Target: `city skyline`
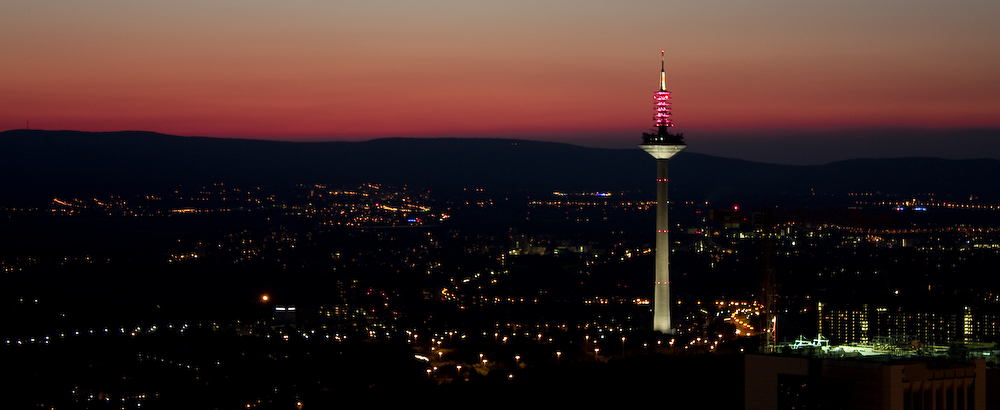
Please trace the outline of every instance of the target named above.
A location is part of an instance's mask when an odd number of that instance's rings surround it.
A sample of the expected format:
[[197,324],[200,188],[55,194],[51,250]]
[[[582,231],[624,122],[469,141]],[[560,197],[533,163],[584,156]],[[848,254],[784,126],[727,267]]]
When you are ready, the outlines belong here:
[[[691,151],[789,163],[837,160],[800,146],[776,160],[730,150],[763,133],[784,142],[816,139],[825,152],[823,133],[863,135],[872,129],[915,128],[933,131],[1000,128],[1000,82],[994,74],[1000,66],[1000,33],[991,21],[1000,6],[987,2],[908,2],[808,4],[772,1],[730,6],[721,2],[656,4],[634,1],[610,7],[595,3],[407,4],[388,1],[347,6],[306,1],[253,5],[231,2],[135,4],[117,1],[83,4],[56,1],[11,5],[3,17],[4,54],[0,129],[35,128],[93,131],[146,130],[178,135],[307,141],[362,140],[384,137],[499,137],[534,139],[613,148],[634,147],[633,136],[647,129],[649,62],[657,50],[666,49],[667,82],[684,102],[678,121],[683,131],[704,137]],[[950,157],[1000,156],[968,148]]]

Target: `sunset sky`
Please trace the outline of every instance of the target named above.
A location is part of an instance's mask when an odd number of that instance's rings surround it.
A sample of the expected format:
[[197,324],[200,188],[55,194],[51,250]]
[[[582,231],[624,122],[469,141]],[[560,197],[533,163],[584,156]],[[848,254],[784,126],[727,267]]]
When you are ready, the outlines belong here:
[[666,50],[667,88],[673,92],[675,124],[691,140],[691,133],[745,135],[747,130],[790,129],[821,131],[877,127],[1000,128],[1000,1],[853,0],[839,1],[791,0],[572,1],[230,0],[10,0],[0,10],[0,129],[30,128],[96,131],[145,130],[170,134],[312,141],[359,140],[391,136],[521,137],[600,146],[634,146],[640,132],[651,127],[661,48]]

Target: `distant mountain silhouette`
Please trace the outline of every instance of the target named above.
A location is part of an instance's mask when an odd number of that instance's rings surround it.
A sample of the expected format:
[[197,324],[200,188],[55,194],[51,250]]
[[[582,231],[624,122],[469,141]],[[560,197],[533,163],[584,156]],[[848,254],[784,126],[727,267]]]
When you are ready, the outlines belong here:
[[[587,148],[560,143],[499,139],[421,139],[395,138],[356,142],[305,143],[176,136],[136,131],[100,132],[15,130],[0,132],[0,170],[6,182],[0,196],[1,203],[50,201],[53,196],[129,194],[219,182],[247,185],[282,186],[298,183],[321,183],[348,186],[366,182],[385,183],[446,192],[479,187],[492,191],[543,193],[554,190],[654,192],[655,161],[639,148],[629,150]],[[1000,160],[950,160],[923,158],[849,160],[818,166],[774,165],[682,152],[671,161],[671,198],[680,201],[721,201],[738,199],[767,200],[780,196],[805,197],[811,194],[835,194],[860,191],[909,194],[930,192],[967,198],[970,194],[990,199],[1000,197]]]

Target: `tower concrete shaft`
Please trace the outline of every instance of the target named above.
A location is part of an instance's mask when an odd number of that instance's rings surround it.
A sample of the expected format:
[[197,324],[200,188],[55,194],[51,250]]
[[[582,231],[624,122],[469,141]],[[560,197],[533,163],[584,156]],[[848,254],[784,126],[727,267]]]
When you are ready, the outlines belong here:
[[653,310],[654,308],[653,330],[665,333],[674,333],[671,321],[671,312],[669,266],[669,229],[668,210],[669,206],[667,189],[668,185],[668,159],[657,159],[657,201],[656,216],[655,253],[655,277]]
[[[671,320],[671,309],[669,263],[670,245],[668,212],[669,208],[668,191],[668,159],[687,146],[678,140],[681,136],[670,135],[670,143],[650,143],[649,139],[640,147],[657,159],[657,195],[654,265],[653,330],[670,334],[674,332]],[[653,135],[645,134],[648,138]]]

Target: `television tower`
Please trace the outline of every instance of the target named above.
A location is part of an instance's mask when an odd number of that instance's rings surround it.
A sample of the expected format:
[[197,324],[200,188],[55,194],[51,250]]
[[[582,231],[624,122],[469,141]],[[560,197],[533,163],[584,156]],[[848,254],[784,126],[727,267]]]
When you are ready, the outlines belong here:
[[682,134],[671,134],[669,128],[673,126],[671,118],[671,105],[670,92],[666,90],[664,65],[665,51],[661,50],[661,70],[659,90],[654,94],[655,106],[654,125],[658,128],[655,134],[643,133],[643,143],[639,146],[657,160],[657,191],[655,257],[655,276],[653,308],[653,331],[670,334],[674,333],[671,323],[670,305],[668,197],[667,193],[668,177],[667,170],[668,160],[677,153],[686,147]]

